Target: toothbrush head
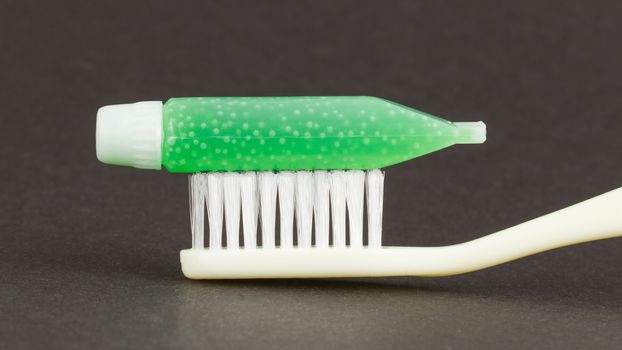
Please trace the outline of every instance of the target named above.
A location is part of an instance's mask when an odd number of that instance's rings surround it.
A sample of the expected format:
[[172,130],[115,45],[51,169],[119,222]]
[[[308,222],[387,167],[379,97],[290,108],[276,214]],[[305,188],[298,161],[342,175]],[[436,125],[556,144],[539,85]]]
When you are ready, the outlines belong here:
[[[224,255],[238,251],[249,252],[255,250],[263,252],[339,249],[381,248],[381,229],[384,173],[380,170],[362,171],[348,171],[253,172],[201,173],[190,175],[190,212],[193,248],[188,254],[209,254],[219,252]],[[205,207],[206,205],[209,231],[208,244],[204,247]],[[367,208],[367,232],[364,231],[364,212]],[[198,275],[186,274],[191,278],[198,278]],[[238,227],[242,218],[242,230]],[[189,271],[187,265],[184,271]]]

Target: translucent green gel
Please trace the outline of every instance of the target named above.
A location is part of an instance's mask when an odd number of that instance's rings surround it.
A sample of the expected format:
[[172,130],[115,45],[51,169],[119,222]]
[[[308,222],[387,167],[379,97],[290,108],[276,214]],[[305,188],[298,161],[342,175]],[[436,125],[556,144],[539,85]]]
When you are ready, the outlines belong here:
[[163,126],[162,163],[170,172],[265,170],[368,169],[385,167],[411,159],[457,143],[480,143],[469,129],[408,107],[375,97],[356,96],[352,97],[216,97],[174,98],[167,101],[163,109]]

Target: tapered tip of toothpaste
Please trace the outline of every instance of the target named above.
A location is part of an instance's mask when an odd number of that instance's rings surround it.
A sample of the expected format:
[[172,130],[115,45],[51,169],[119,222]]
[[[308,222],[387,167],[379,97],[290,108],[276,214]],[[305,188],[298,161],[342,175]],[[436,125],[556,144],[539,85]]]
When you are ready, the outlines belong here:
[[481,120],[477,122],[455,122],[454,125],[456,126],[458,134],[457,137],[458,138],[457,143],[464,144],[480,144],[485,142],[487,133],[486,126]]
[[162,116],[162,101],[148,101],[129,104],[110,105],[99,108],[97,115],[96,138],[96,152],[98,160],[107,164],[128,166],[145,169],[161,169]]

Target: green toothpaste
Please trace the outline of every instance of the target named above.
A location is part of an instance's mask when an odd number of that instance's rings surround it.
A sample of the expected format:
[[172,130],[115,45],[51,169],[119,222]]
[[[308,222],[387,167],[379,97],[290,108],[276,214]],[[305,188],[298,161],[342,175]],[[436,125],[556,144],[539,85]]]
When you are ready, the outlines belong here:
[[153,101],[102,107],[98,112],[97,129],[97,153],[99,160],[105,163],[151,169],[159,169],[163,166],[170,172],[242,171],[368,169],[381,168],[405,161],[455,144],[484,142],[486,135],[485,125],[481,122],[453,123],[399,104],[375,97],[359,96],[330,97],[207,97],[173,98],[164,103]]

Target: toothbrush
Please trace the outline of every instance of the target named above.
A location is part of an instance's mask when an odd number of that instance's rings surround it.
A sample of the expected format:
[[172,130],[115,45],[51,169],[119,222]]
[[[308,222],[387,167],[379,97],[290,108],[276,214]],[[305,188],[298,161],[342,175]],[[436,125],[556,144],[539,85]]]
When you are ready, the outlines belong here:
[[[622,220],[618,209],[622,203],[622,188],[568,208],[466,243],[443,247],[382,247],[382,205],[384,174],[378,169],[423,155],[457,143],[483,143],[486,133],[484,123],[453,123],[386,100],[372,97],[265,97],[217,98],[172,98],[164,104],[154,101],[102,107],[97,113],[97,158],[105,163],[151,169],[165,168],[171,172],[189,172],[192,248],[180,251],[182,270],[186,277],[195,279],[332,277],[399,276],[444,276],[474,271],[558,247],[622,235]],[[207,248],[204,242],[205,210],[206,206],[209,231]],[[363,228],[365,203],[367,211],[367,233]],[[279,220],[278,234],[276,227],[277,211]],[[240,216],[242,220],[242,234],[240,238]]]

